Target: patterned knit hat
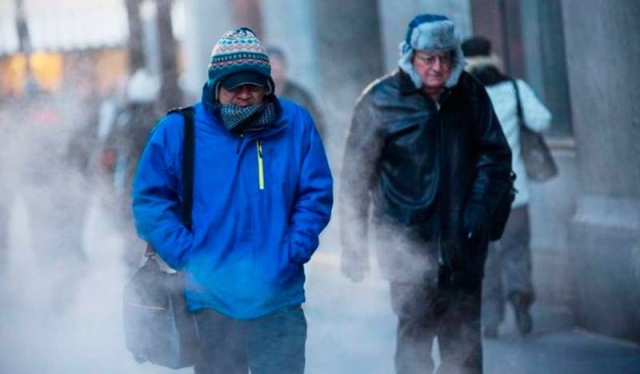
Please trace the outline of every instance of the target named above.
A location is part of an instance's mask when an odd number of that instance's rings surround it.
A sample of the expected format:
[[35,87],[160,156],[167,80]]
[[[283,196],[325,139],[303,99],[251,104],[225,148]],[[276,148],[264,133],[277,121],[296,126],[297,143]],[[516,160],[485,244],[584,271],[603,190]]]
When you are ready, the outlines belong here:
[[242,27],[225,32],[213,49],[208,70],[208,80],[207,84],[216,99],[220,84],[223,80],[227,80],[224,85],[229,88],[237,87],[239,83],[263,85],[267,86],[267,94],[274,93],[274,83],[270,76],[271,70],[268,55],[263,46],[252,30]]
[[445,87],[452,87],[456,85],[460,76],[464,69],[465,61],[460,45],[460,38],[455,29],[454,23],[447,16],[432,14],[422,14],[417,16],[409,23],[405,40],[399,44],[400,54],[399,67],[410,76],[414,84],[417,88],[421,88],[423,83],[419,75],[415,70],[412,63],[414,51],[440,52],[449,51],[453,51],[453,63],[449,79],[445,83]]

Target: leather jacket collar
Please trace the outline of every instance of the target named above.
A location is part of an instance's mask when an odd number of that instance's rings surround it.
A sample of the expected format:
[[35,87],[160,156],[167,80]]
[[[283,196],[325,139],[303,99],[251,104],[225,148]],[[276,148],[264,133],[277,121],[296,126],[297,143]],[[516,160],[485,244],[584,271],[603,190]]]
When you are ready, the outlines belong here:
[[[398,71],[399,77],[399,91],[402,96],[406,96],[416,94],[420,94],[425,95],[420,88],[416,88],[408,74],[403,71],[399,69]],[[446,102],[451,95],[455,86],[452,88],[445,88],[438,101],[438,104],[442,105]]]

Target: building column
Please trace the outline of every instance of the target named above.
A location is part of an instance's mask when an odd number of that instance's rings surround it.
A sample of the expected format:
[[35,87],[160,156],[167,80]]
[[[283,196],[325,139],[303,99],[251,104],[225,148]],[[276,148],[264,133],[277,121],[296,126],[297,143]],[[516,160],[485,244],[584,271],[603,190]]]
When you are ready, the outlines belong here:
[[156,19],[157,33],[159,48],[159,54],[161,79],[160,100],[163,108],[177,107],[183,104],[183,99],[178,82],[179,78],[177,62],[177,44],[174,36],[172,24],[172,16],[173,0],[157,0],[157,10]]
[[140,14],[140,8],[142,1],[140,0],[126,0],[125,3],[126,7],[129,32],[128,48],[129,66],[129,71],[132,72],[144,67],[146,64],[144,53],[143,28],[143,23]]
[[260,38],[267,44],[275,46],[283,50],[287,57],[288,64],[287,75],[295,82],[310,90],[314,95],[316,100],[320,99],[318,93],[320,77],[318,70],[318,54],[314,24],[315,20],[312,7],[310,1],[288,0],[262,0],[262,22],[264,35]]
[[574,295],[571,278],[567,269],[570,268],[568,237],[571,219],[575,213],[576,195],[567,196],[567,191],[574,191],[578,188],[577,181],[575,142],[572,137],[571,128],[565,49],[562,34],[562,14],[560,0],[520,0],[520,13],[518,22],[521,26],[521,50],[523,54],[524,75],[520,77],[525,79],[552,114],[552,128],[546,132],[548,142],[559,170],[559,175],[552,180],[544,183],[530,183],[531,191],[530,207],[532,236],[531,241],[534,286],[537,300],[542,304],[558,306],[568,310],[573,302]]
[[383,74],[383,65],[380,24],[377,0],[346,1],[342,0],[315,0],[311,2],[315,19],[314,26],[316,37],[317,63],[320,82],[319,91],[323,102],[328,136],[325,145],[329,152],[330,161],[335,175],[339,175],[340,161],[342,157],[343,146],[355,102],[362,90],[372,81]]
[[520,1],[496,0],[475,0],[471,2],[471,12],[473,19],[473,31],[475,35],[487,37],[492,41],[492,46],[493,52],[501,58],[506,73],[515,77],[523,77],[525,72],[524,61],[524,52],[522,40],[522,33],[521,6]]
[[230,8],[231,16],[234,22],[234,27],[248,27],[256,34],[262,42],[264,38],[263,32],[262,11],[262,0],[227,0]]
[[185,21],[185,31],[182,45],[185,61],[184,84],[188,103],[199,99],[202,87],[207,79],[207,70],[212,49],[223,33],[234,27],[228,0],[191,0],[184,1]]
[[613,336],[640,342],[640,245],[640,93],[637,89],[640,85],[637,63],[640,58],[640,3],[621,0],[602,1],[596,0],[567,0],[562,2],[573,121],[577,147],[579,180],[582,187],[577,200],[577,211],[572,220],[569,247],[575,293],[574,311],[578,323],[585,328]]

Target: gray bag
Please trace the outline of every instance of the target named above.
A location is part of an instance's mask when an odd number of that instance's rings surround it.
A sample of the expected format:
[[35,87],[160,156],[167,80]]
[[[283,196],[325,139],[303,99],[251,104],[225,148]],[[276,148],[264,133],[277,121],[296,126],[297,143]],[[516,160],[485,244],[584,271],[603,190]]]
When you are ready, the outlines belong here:
[[[137,362],[147,362],[175,369],[194,366],[200,354],[200,345],[195,317],[188,311],[184,295],[185,282],[183,273],[169,273],[160,268],[159,259],[148,244],[146,262],[133,276],[125,286],[123,298],[123,311],[125,344]],[[183,161],[183,204],[181,208],[181,222],[191,230],[191,213],[193,197],[193,182],[195,142],[195,132],[192,107],[181,109],[175,109],[170,112],[180,112],[185,118]]]
[[527,176],[529,180],[536,182],[543,182],[551,179],[558,174],[558,168],[548,147],[543,136],[531,130],[525,125],[517,83],[513,79],[512,82],[516,93],[517,107],[517,111],[520,133],[521,153],[524,163]]
[[137,362],[149,362],[158,365],[176,369],[192,366],[197,362],[200,347],[195,318],[188,310],[184,296],[184,277],[182,273],[169,273],[161,269],[155,257],[151,255],[125,286],[123,308],[125,339],[126,346]]

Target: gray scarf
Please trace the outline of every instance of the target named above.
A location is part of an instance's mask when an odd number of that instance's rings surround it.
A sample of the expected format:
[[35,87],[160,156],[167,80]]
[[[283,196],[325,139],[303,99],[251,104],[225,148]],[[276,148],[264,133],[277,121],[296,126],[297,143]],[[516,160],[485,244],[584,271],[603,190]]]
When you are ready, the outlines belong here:
[[263,103],[244,107],[231,104],[224,104],[216,103],[216,107],[226,129],[233,133],[238,133],[250,129],[255,129],[268,127],[274,122],[276,115],[276,109],[275,102],[271,102]]

